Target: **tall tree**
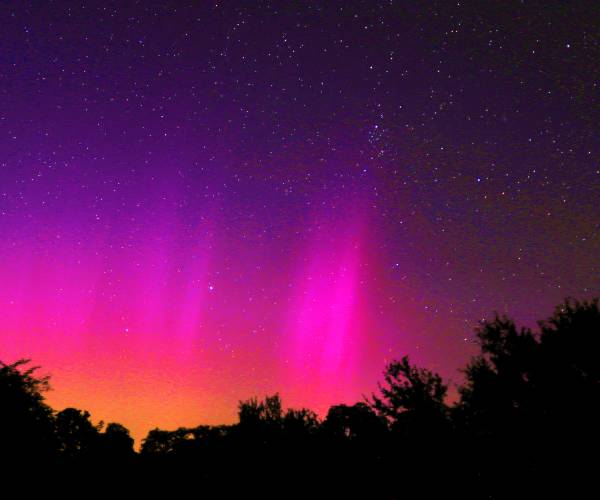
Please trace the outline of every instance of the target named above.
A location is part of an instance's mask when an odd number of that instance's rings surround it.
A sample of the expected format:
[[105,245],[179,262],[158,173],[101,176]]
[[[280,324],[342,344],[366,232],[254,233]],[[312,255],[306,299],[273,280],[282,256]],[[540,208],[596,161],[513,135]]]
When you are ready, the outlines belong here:
[[0,361],[0,447],[4,456],[16,461],[25,459],[30,460],[42,460],[53,457],[57,449],[57,445],[54,432],[54,417],[52,409],[45,403],[44,393],[50,389],[48,376],[36,376],[37,367],[25,368],[31,361],[27,359],[21,359],[11,364],[6,364]]
[[580,302],[567,299],[547,320],[539,322],[539,332],[535,333],[527,328],[517,328],[512,320],[498,315],[476,329],[481,353],[472,359],[465,371],[465,383],[459,390],[461,396],[454,412],[454,420],[460,432],[467,465],[474,470],[484,488],[500,492],[505,485],[496,480],[500,477],[510,477],[516,482],[532,484],[532,477],[558,478],[563,477],[578,478],[577,483],[595,477],[588,459],[600,444],[600,370],[598,360],[600,352],[600,313],[597,300]]
[[439,375],[428,370],[414,366],[410,362],[407,355],[398,360],[392,361],[386,368],[384,374],[384,384],[379,384],[380,395],[373,394],[370,404],[377,414],[385,418],[394,432],[413,437],[429,436],[440,431],[446,426],[448,408],[445,403],[447,387]]
[[59,441],[62,456],[68,460],[90,459],[99,452],[100,435],[100,431],[103,424],[95,425],[91,422],[89,412],[73,408],[67,408],[56,414],[56,430]]
[[123,462],[131,460],[135,454],[133,449],[134,441],[128,429],[119,423],[109,423],[106,427],[103,433],[100,434],[100,438],[101,452],[107,460],[119,462]]

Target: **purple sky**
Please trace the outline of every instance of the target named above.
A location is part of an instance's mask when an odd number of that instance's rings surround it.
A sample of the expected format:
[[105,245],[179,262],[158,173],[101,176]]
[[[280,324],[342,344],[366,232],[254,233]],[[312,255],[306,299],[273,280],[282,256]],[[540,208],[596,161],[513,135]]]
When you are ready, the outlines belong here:
[[375,389],[386,362],[407,354],[417,363],[458,381],[458,369],[473,352],[473,327],[497,310],[532,325],[566,297],[589,298],[600,293],[600,179],[598,125],[600,121],[600,8],[596,2],[459,2],[239,2],[7,2],[0,7],[0,360],[29,356],[53,375],[52,403],[88,408],[94,417],[123,422],[140,438],[149,428],[232,421],[238,399],[280,390],[285,403],[322,409],[341,401],[353,402]]

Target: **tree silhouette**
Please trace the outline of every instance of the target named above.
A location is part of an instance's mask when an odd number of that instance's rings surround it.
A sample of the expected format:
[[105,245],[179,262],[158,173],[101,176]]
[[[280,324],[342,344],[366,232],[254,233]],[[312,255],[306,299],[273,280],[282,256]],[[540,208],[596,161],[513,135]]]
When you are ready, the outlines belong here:
[[537,335],[527,328],[517,329],[513,321],[505,317],[496,316],[492,321],[484,323],[476,330],[482,352],[467,365],[465,372],[466,383],[460,388],[461,400],[457,409],[464,424],[479,437],[493,436],[500,437],[518,432],[529,434],[544,425],[559,426],[574,418],[579,421],[578,428],[592,416],[597,414],[594,403],[600,395],[600,371],[597,360],[600,344],[600,316],[597,300],[583,303],[567,300],[563,305],[559,306],[548,320],[539,322],[540,331]]
[[283,411],[280,397],[278,393],[271,396],[266,396],[264,400],[259,402],[257,398],[252,398],[248,400],[239,402],[238,409],[239,422],[238,429],[239,434],[243,436],[243,439],[262,443],[264,444],[271,443],[281,438],[281,434],[283,430]]
[[286,437],[293,440],[305,439],[310,436],[315,434],[319,428],[319,420],[316,413],[311,410],[304,408],[297,410],[291,408],[287,410],[283,419],[283,427]]
[[399,361],[395,360],[388,365],[384,373],[385,385],[379,384],[380,395],[372,395],[371,407],[375,410],[377,414],[386,419],[393,432],[413,435],[416,433],[420,435],[425,434],[430,435],[435,430],[445,426],[448,409],[444,401],[447,391],[447,387],[440,376],[425,369],[419,368],[410,364],[408,356],[403,356]]
[[282,406],[280,397],[278,393],[271,396],[266,396],[264,401],[260,401],[256,398],[251,398],[248,400],[240,401],[238,407],[238,414],[240,425],[244,426],[248,425],[253,426],[262,423],[277,425],[282,422],[283,414]]
[[130,435],[129,430],[119,423],[109,423],[106,427],[103,433],[100,434],[100,441],[101,453],[104,459],[120,463],[131,461],[134,455],[134,440]]
[[323,424],[323,431],[328,435],[337,439],[347,439],[352,441],[361,440],[366,442],[375,440],[380,438],[386,429],[386,424],[384,419],[380,417],[364,402],[359,402],[351,406],[345,405],[337,405],[330,408]]
[[146,437],[142,442],[141,453],[145,455],[165,455],[174,451],[178,437],[174,432],[163,430],[157,428],[150,431]]
[[[554,314],[548,320],[540,322],[540,360],[544,378],[547,382],[545,389],[549,391],[551,385],[554,395],[559,390],[564,403],[559,410],[559,418],[564,418],[564,411],[586,415],[589,421],[599,414],[595,403],[600,395],[600,364],[597,359],[600,348],[600,316],[599,301],[596,299],[590,302],[569,300],[556,308]],[[546,400],[551,396],[546,394]],[[553,404],[552,409],[558,409]]]
[[597,300],[582,303],[567,299],[548,320],[539,322],[540,332],[535,334],[528,328],[517,329],[512,320],[497,315],[493,320],[483,323],[476,331],[482,353],[472,359],[465,369],[465,383],[459,390],[461,396],[453,415],[467,454],[478,459],[471,463],[483,483],[488,489],[496,477],[507,476],[523,482],[531,482],[530,478],[539,475],[554,477],[582,475],[589,465],[582,457],[596,449],[600,443],[598,425],[600,418],[600,373],[598,361],[600,342],[600,314]]
[[373,472],[374,476],[381,475],[393,477],[396,471],[403,470],[402,482],[395,481],[387,485],[389,494],[396,498],[414,490],[419,490],[419,494],[436,495],[448,476],[445,469],[435,468],[436,480],[431,482],[431,462],[434,456],[439,461],[448,462],[447,452],[450,430],[449,410],[445,403],[447,387],[439,375],[426,369],[417,367],[411,364],[408,357],[404,356],[399,360],[395,360],[388,364],[384,372],[384,384],[378,384],[379,394],[373,394],[369,404],[376,414],[387,422],[390,433],[388,439],[382,443],[377,452],[384,457],[378,468],[383,470]]
[[276,486],[294,484],[296,495],[314,496],[315,488],[329,485],[333,497],[398,498],[414,490],[421,496],[441,496],[455,487],[463,498],[502,498],[511,496],[517,483],[521,493],[540,494],[537,479],[567,478],[573,484],[590,484],[595,475],[595,462],[589,459],[600,445],[600,313],[598,302],[564,301],[547,320],[539,322],[539,331],[517,327],[512,319],[498,315],[476,328],[480,351],[464,368],[464,382],[458,389],[459,400],[450,408],[446,403],[447,386],[438,374],[412,365],[406,356],[387,365],[378,393],[364,403],[332,405],[323,423],[309,408],[284,410],[279,394],[239,401],[237,425],[184,427],[169,431],[158,429],[150,431],[136,454],[128,429],[116,423],[93,425],[88,412],[69,407],[55,414],[45,402],[44,394],[49,388],[48,377],[35,377],[36,367],[28,368],[28,359],[8,365],[0,362],[0,447],[4,460],[15,464],[40,465],[69,465],[62,470],[70,471],[80,463],[89,471],[106,470],[110,476],[126,480],[134,470],[140,473],[139,478],[161,478],[166,484],[182,484],[192,476],[205,485],[245,484],[259,477],[268,477],[270,492],[279,492]]
[[52,409],[46,404],[44,394],[50,388],[48,376],[37,377],[35,373],[39,367],[24,368],[31,362],[27,359],[21,359],[11,364],[6,364],[0,361],[0,447],[5,458],[9,457],[16,462],[24,460],[31,461],[51,460],[57,451],[57,445],[54,433],[54,418]]
[[99,451],[100,436],[99,432],[103,424],[95,426],[91,422],[89,412],[80,410],[73,408],[67,408],[56,414],[56,431],[59,442],[61,455],[68,461],[72,461],[84,459],[90,459]]
[[539,366],[538,351],[539,344],[531,330],[526,328],[518,330],[513,321],[505,317],[496,316],[492,321],[484,322],[476,331],[482,353],[473,358],[464,370],[466,382],[459,390],[461,398],[458,410],[466,425],[481,438],[504,431],[512,435],[512,422],[525,418],[528,410],[533,401],[531,391],[533,386],[531,380],[536,377],[536,371]]

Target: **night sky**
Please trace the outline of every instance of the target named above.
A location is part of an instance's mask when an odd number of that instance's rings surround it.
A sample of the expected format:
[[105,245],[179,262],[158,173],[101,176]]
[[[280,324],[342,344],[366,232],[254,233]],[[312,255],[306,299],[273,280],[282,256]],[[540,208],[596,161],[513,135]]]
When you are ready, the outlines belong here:
[[28,356],[53,378],[49,401],[57,410],[69,405],[89,410],[94,420],[119,421],[139,440],[150,428],[234,422],[238,400],[280,391],[285,406],[307,406],[323,413],[331,404],[352,403],[375,390],[386,363],[402,355],[457,382],[460,368],[475,351],[473,328],[499,310],[532,327],[568,295],[581,299],[600,295],[600,3],[512,1],[502,2],[340,2],[28,1],[2,1],[0,43],[0,358],[7,363]]

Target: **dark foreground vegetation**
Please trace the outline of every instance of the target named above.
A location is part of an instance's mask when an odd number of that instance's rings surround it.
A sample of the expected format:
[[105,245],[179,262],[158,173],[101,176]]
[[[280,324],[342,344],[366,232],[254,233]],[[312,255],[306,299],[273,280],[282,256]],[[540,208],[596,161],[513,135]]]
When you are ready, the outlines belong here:
[[239,402],[239,424],[150,431],[137,453],[127,429],[119,424],[93,425],[87,412],[72,408],[56,412],[43,402],[49,379],[37,376],[25,359],[12,364],[0,363],[0,448],[5,475],[11,469],[50,471],[71,482],[87,473],[98,482],[116,480],[151,488],[185,486],[197,498],[402,498],[497,498],[536,498],[566,485],[570,498],[592,498],[594,489],[581,493],[593,485],[598,465],[600,416],[600,314],[598,300],[583,302],[567,300],[535,331],[519,329],[505,316],[481,324],[476,332],[481,352],[466,365],[458,402],[447,404],[447,386],[439,375],[412,365],[406,356],[388,365],[377,393],[357,404],[332,406],[322,421],[309,409],[284,409],[278,395]]

